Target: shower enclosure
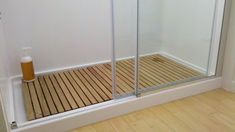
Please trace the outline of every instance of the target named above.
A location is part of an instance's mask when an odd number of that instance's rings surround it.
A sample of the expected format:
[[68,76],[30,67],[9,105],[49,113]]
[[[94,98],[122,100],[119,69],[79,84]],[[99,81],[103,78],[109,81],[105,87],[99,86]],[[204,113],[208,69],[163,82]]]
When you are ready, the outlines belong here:
[[[54,72],[47,74],[38,75],[37,79],[33,82],[27,83],[23,83],[24,100],[26,109],[26,115],[28,120],[32,120],[68,111],[75,109],[82,108],[114,99],[117,99],[134,95],[139,96],[143,93],[153,90],[156,90],[177,84],[215,75],[216,65],[216,55],[218,51],[213,54],[212,49],[215,50],[219,45],[214,42],[215,20],[216,12],[216,0],[181,0],[177,1],[165,0],[112,0],[112,12],[112,61],[79,67],[72,69]],[[101,46],[96,50],[103,50]]]
[[[26,112],[27,120],[32,120],[89,106],[112,100],[135,95],[137,97],[146,92],[153,90],[158,90],[166,87],[215,75],[218,49],[219,43],[215,42],[215,33],[216,29],[214,25],[218,20],[216,18],[217,0],[179,0],[175,1],[167,0],[112,0],[111,4],[112,10],[112,61],[107,61],[93,65],[87,65],[70,69],[38,75],[37,79],[33,82],[23,82],[22,88]],[[101,44],[99,49],[94,49],[102,51],[103,48]]]
[[[217,50],[219,44],[214,41],[215,34],[216,12],[218,1],[214,0],[201,0],[197,1],[193,0],[181,0],[177,1],[165,0],[113,0],[113,29],[114,41],[113,46],[114,50],[113,61],[114,91],[115,97],[121,97],[135,94],[134,95],[138,96],[142,93],[181,83],[215,75],[217,58]],[[124,92],[123,94],[119,92],[122,87]]]
[[[19,0],[17,4],[9,2],[3,4],[9,8],[4,8],[3,26],[6,32],[3,36],[5,37],[7,44],[3,47],[7,50],[0,49],[6,52],[6,57],[1,58],[1,62],[7,59],[7,63],[0,63],[3,71],[8,72],[4,75],[4,79],[9,77],[10,83],[8,88],[8,82],[5,80],[6,89],[2,89],[3,101],[7,108],[8,121],[12,124],[12,128],[28,126],[34,124],[52,120],[56,120],[62,117],[73,116],[78,113],[85,113],[89,110],[94,110],[103,106],[113,105],[119,101],[129,98],[133,98],[137,100],[147,92],[157,90],[162,90],[167,87],[204,78],[215,77],[217,65],[224,9],[224,0],[116,0],[90,1],[86,0],[70,1],[61,0],[60,2],[29,1]],[[33,56],[37,73],[37,79],[33,82],[22,82],[21,74],[18,63],[19,55],[17,51],[26,45],[33,48]]]

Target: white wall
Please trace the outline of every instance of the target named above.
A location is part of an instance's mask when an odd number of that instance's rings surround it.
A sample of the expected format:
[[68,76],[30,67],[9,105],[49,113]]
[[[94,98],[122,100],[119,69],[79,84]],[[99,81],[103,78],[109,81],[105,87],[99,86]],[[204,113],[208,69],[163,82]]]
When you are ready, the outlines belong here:
[[[0,18],[0,92],[5,92],[5,91],[7,88],[7,80],[9,77],[8,69],[9,65],[6,51],[6,45],[4,37],[2,23]],[[0,11],[1,9],[1,5],[2,5],[0,0]]]
[[140,0],[139,3],[139,31],[138,35],[139,39],[139,50],[140,54],[152,53],[153,52],[158,52],[162,50],[162,25],[164,21],[162,19],[163,14],[164,16],[163,8],[162,10],[163,2],[165,0]]
[[[37,1],[21,0],[3,0],[3,19],[4,31],[7,44],[7,50],[10,65],[9,69],[11,76],[21,74],[20,69],[19,60],[22,47],[29,46],[33,48],[33,53],[35,68],[37,72],[47,70],[107,60],[111,59],[111,13],[110,0],[74,0],[70,1],[60,0],[52,0],[48,1],[44,0]],[[179,0],[175,1],[169,0],[140,0],[139,23],[140,54],[145,54],[162,51],[173,55],[204,69],[207,67],[213,13],[214,9],[214,0]],[[115,23],[115,27],[116,53],[117,57],[124,57],[133,56],[135,52],[137,28],[136,22],[137,16],[137,6],[135,0],[117,0],[114,7]]]
[[[19,60],[22,47],[29,46],[33,48],[33,54],[35,67],[36,71],[43,71],[51,69],[59,68],[107,60],[111,58],[111,14],[110,0],[74,0],[70,1],[62,0],[42,0],[38,1],[18,0],[4,0],[3,21],[9,59],[10,64],[10,75],[17,75],[21,73],[20,70]],[[116,4],[118,12],[115,12],[117,17],[115,20],[117,28],[116,35],[117,39],[117,57],[125,57],[134,55],[135,51],[136,33],[136,2],[132,0],[121,0]],[[152,51],[156,51],[159,46],[154,46],[155,40],[159,42],[158,32],[154,29],[155,22],[161,20],[151,16],[155,15],[152,11],[156,11],[155,6],[159,4],[153,0],[148,0],[151,2],[145,6],[152,9],[145,13],[147,19],[152,21],[145,24],[149,25],[146,30],[144,28],[144,38],[141,39],[146,45],[142,53],[148,53]]]
[[4,78],[7,78],[8,77],[7,68],[7,64],[6,60],[7,60],[6,56],[6,52],[5,43],[3,37],[3,35],[1,22],[0,20],[0,80]]
[[[193,65],[198,69],[206,72],[208,62],[210,45],[212,33],[213,19],[214,14],[215,0],[179,0],[175,1],[169,0],[140,0],[139,7],[139,45],[140,53],[144,54],[162,51],[161,52],[167,53],[183,60]],[[116,32],[115,32],[117,48],[116,52],[118,57],[124,57],[132,55],[133,56],[135,52],[136,36],[136,15],[137,11],[136,6],[136,0],[117,0],[119,1],[114,1],[115,5],[115,26]]]
[[[6,110],[9,110],[4,106],[7,106],[8,100],[7,96],[8,92],[8,80],[9,76],[8,71],[8,64],[6,52],[6,45],[4,37],[2,25],[1,20],[1,15],[0,17],[0,127],[1,125],[0,130],[5,131],[7,131],[6,124],[7,118],[6,115]],[[2,1],[0,1],[0,12],[2,8]]]
[[223,68],[223,87],[227,90],[235,92],[235,36],[234,38],[235,32],[235,2],[233,1],[232,0],[231,11],[230,18],[228,35],[226,47],[225,54],[225,58]]
[[215,0],[178,0],[174,1],[170,0],[164,0],[163,5],[163,14],[162,30],[163,28],[162,35],[162,43],[163,51],[181,59],[190,63],[197,66],[202,70],[207,68],[209,51],[210,45],[212,25],[213,21]]
[[114,3],[114,24],[115,32],[114,30],[115,38],[115,45],[116,51],[115,49],[116,55],[119,58],[134,56],[135,54],[136,39],[137,31],[137,21],[136,23],[137,17],[137,5],[135,0],[115,0]]
[[[8,77],[8,71],[7,67],[9,66],[7,61],[6,46],[5,40],[4,37],[2,24],[1,19],[2,16],[0,14],[0,80],[1,80]],[[0,12],[2,9],[2,1],[0,1]]]
[[11,75],[15,75],[20,74],[20,69],[19,60],[21,48],[25,46],[31,46],[33,49],[33,54],[35,66],[37,71],[41,71],[75,65],[93,62],[110,59],[111,39],[111,33],[110,4],[109,0],[73,0],[69,1],[63,0],[41,0],[37,1],[23,0],[4,0],[4,12],[3,10],[5,36],[7,41],[7,50],[10,63]]

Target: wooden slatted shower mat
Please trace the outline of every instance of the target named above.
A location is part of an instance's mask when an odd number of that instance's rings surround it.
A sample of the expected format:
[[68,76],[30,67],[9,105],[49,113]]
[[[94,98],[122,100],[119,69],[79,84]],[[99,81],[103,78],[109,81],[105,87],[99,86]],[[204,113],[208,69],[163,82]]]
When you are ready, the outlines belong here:
[[[32,120],[64,112],[107,101],[112,99],[112,88],[111,65],[108,63],[88,67],[75,69],[66,71],[57,72],[49,74],[43,75],[38,76],[34,82],[27,83],[23,83],[23,91],[25,106],[26,111],[28,120]],[[139,75],[140,79],[140,87],[143,88],[150,87],[167,83],[181,80],[193,77],[200,76],[201,73],[160,55],[151,55],[151,56],[140,57],[140,71]],[[134,88],[134,60],[132,59],[117,61],[116,75],[117,77],[117,94],[123,94],[133,92]]]

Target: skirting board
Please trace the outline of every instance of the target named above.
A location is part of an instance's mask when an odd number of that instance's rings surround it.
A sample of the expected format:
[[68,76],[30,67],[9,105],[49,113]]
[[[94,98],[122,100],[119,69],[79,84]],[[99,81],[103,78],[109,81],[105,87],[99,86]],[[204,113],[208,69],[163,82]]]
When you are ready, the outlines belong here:
[[153,106],[165,103],[179,99],[198,94],[209,91],[214,89],[221,88],[222,82],[222,78],[220,77],[216,77],[218,78],[211,78],[194,82],[195,83],[188,84],[156,93],[137,98],[133,97],[131,98],[127,98],[121,101],[116,101],[116,104],[115,102],[111,105],[103,106],[99,108],[85,111],[86,112],[76,113],[65,117],[52,120],[45,121],[37,124],[34,124],[20,128],[12,130],[12,132],[32,132],[30,131],[39,132],[49,132],[53,131],[60,132],[66,131],[78,128],[83,126],[114,117],[132,112]]

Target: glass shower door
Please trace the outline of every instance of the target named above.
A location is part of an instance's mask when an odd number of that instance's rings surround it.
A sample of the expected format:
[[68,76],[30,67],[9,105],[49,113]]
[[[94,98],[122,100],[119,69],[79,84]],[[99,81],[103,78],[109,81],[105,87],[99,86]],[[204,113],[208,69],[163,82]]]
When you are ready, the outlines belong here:
[[138,89],[139,93],[154,89],[158,89],[167,86],[193,80],[211,75],[215,75],[215,71],[211,70],[210,60],[211,56],[213,26],[215,15],[216,0],[174,0],[176,1],[168,0],[137,0],[138,13],[138,43],[137,41],[138,46],[139,66],[138,73],[139,77],[138,84]]
[[215,45],[214,39],[215,27],[215,20],[218,21],[216,17],[217,4],[220,3],[216,0],[174,0],[176,1],[168,0],[112,0],[113,22],[113,75],[114,97],[122,97],[126,95],[138,95],[143,92],[160,88],[198,79],[215,75],[217,58],[218,53],[215,49],[220,44]]
[[117,98],[134,94],[136,85],[136,54],[137,32],[137,5],[136,0],[112,0],[113,12],[113,40],[114,38],[113,47],[113,66],[113,77],[114,83],[113,81],[114,89],[114,96]]

